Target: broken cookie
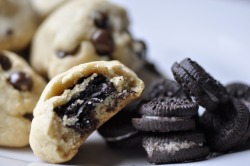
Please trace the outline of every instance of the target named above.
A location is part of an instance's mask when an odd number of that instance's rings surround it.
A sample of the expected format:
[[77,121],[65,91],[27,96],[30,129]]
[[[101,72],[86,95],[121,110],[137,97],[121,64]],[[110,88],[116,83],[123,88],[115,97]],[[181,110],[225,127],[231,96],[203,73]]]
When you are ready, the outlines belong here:
[[138,78],[134,72],[117,61],[96,61],[79,65],[53,78],[49,83],[45,89],[34,111],[34,117],[31,128],[30,143],[35,155],[46,161],[53,163],[59,163],[67,161],[74,157],[82,143],[87,139],[89,135],[114,115],[132,100],[138,98],[141,94],[145,84]]

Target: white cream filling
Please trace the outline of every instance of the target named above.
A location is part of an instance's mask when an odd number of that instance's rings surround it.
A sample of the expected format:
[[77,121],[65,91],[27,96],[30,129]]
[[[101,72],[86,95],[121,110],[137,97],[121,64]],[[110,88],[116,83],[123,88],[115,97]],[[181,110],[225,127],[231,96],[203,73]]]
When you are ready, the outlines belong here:
[[203,143],[200,143],[198,144],[194,142],[190,141],[177,142],[175,141],[171,141],[167,143],[151,142],[146,143],[148,144],[143,144],[143,146],[147,152],[150,157],[151,157],[154,151],[158,151],[162,153],[166,153],[172,155],[179,151],[183,149],[188,149],[193,147],[196,146],[202,147],[203,145]]
[[121,136],[113,137],[105,137],[105,140],[109,142],[120,141],[130,137],[138,133],[138,131],[133,131],[135,132],[131,132]]
[[165,117],[151,116],[143,115],[142,117],[144,118],[158,120],[163,120],[171,122],[182,121],[186,118],[184,117]]

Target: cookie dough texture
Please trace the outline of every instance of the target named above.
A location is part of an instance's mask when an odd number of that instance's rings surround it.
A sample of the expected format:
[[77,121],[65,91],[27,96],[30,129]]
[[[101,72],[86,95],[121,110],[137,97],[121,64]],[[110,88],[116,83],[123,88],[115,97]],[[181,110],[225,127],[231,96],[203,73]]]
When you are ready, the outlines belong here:
[[21,50],[27,46],[30,42],[37,27],[38,23],[37,16],[30,4],[30,1],[26,0],[0,0],[0,51],[6,50],[17,51]]
[[[45,86],[45,81],[36,73],[32,70],[26,62],[17,55],[13,53],[7,51],[3,51],[0,56],[4,56],[8,58],[10,62],[11,66],[7,69],[2,67],[3,65],[1,62],[0,69],[0,93],[1,97],[0,104],[0,146],[19,147],[24,146],[28,144],[28,140],[30,129],[30,120],[24,117],[27,114],[31,114]],[[20,90],[16,88],[11,84],[9,80],[12,74],[18,72],[23,72],[29,77],[32,82],[32,87],[28,90]]]
[[[33,40],[31,62],[32,66],[40,73],[50,78],[71,68],[76,65],[92,61],[103,60],[118,60],[135,71],[139,69],[142,65],[142,62],[137,54],[136,56],[134,40],[128,30],[128,26],[129,24],[126,12],[123,8],[104,0],[75,0],[67,3],[51,14],[39,28]],[[99,49],[101,49],[101,54]]]
[[[98,128],[127,104],[135,98],[139,97],[144,87],[143,82],[129,69],[117,61],[98,61],[94,62],[91,62],[79,65],[69,70],[54,77],[48,84],[43,92],[39,101],[34,110],[34,118],[31,125],[30,144],[35,155],[44,160],[51,163],[59,163],[67,161],[74,157],[80,146],[94,130]],[[117,91],[115,95],[120,94],[127,94],[122,97],[117,97],[109,98],[110,96],[95,106],[89,113],[95,113],[95,119],[99,120],[97,126],[92,130],[80,133],[72,127],[68,127],[72,121],[66,121],[67,117],[60,118],[56,112],[55,113],[56,108],[60,107],[71,101],[72,97],[81,92],[85,91],[84,88],[80,90],[80,86],[82,85],[86,87],[89,86],[88,81],[96,75],[102,75],[113,83]],[[81,85],[77,84],[81,78],[85,78]],[[79,97],[79,103],[86,99]],[[83,111],[86,112],[85,108]],[[90,121],[94,119],[89,119]]]
[[40,17],[41,18],[45,18],[47,16],[61,5],[68,1],[69,0],[31,0],[32,5],[34,9],[38,14]]

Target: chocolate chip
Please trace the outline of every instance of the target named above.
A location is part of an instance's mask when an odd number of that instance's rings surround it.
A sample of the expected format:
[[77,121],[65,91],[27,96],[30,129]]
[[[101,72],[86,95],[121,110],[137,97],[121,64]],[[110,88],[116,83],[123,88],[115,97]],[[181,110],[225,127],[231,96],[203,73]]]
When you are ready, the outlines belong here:
[[32,80],[26,73],[22,72],[15,72],[11,74],[9,79],[8,81],[13,85],[15,89],[17,89],[21,91],[31,91],[31,90],[33,86],[33,82]]
[[26,113],[23,117],[31,121],[32,121],[33,117],[33,114],[31,113]]
[[78,52],[79,46],[77,47],[73,50],[71,51],[62,51],[60,50],[56,51],[56,55],[60,58],[63,58],[67,56],[73,56]]
[[93,34],[92,38],[92,42],[95,48],[97,54],[104,55],[111,55],[114,49],[114,43],[112,35],[110,32],[111,31],[105,30],[98,30]]
[[9,70],[11,67],[11,62],[9,58],[2,53],[0,53],[0,64],[3,70]]
[[108,28],[109,26],[108,18],[107,14],[102,12],[96,11],[95,11],[92,16],[93,19],[96,27],[103,29]]
[[13,34],[13,30],[11,29],[7,29],[6,31],[6,35],[9,36],[11,36]]
[[136,40],[138,41],[134,41],[134,49],[136,53],[139,57],[141,59],[145,59],[146,58],[146,54],[147,48],[145,42],[141,40]]

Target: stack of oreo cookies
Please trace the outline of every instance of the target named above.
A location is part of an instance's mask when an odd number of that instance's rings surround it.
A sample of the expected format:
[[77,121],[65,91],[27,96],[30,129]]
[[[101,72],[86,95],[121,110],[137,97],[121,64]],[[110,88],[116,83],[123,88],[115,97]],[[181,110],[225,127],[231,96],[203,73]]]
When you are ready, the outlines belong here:
[[141,116],[137,118],[133,118],[132,121],[134,127],[140,131],[144,132],[143,140],[142,141],[142,145],[147,153],[149,162],[157,164],[180,162],[184,162],[201,159],[206,157],[209,153],[209,148],[205,144],[205,136],[201,133],[196,130],[196,119],[198,115],[198,105],[190,99],[188,95],[185,94],[181,86],[175,82],[170,80],[160,80],[152,89],[150,94],[150,100],[142,104],[138,112]]

